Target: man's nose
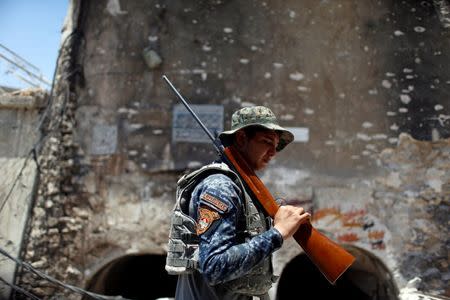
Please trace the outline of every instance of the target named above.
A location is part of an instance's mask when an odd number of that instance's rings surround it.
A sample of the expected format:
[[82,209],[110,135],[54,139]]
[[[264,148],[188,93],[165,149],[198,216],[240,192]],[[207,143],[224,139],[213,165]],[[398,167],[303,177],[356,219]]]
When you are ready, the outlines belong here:
[[271,156],[274,156],[276,153],[276,147],[275,145],[271,145],[268,152]]

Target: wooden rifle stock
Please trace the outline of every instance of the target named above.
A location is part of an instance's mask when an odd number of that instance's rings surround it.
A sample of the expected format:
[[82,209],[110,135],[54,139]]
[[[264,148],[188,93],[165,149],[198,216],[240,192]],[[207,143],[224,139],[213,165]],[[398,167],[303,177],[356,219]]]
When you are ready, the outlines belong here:
[[[317,230],[309,223],[301,225],[293,237],[311,260],[331,284],[334,284],[339,277],[349,268],[354,261],[355,257]],[[278,210],[279,206],[269,191],[243,158],[237,150],[231,146],[224,149],[224,154],[233,167],[239,174],[241,178],[250,190],[255,198],[263,207],[268,215],[273,218]]]

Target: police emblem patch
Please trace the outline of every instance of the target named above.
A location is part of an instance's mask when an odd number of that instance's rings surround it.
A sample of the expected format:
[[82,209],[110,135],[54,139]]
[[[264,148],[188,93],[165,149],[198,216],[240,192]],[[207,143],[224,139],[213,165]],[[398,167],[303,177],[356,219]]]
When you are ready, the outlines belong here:
[[200,235],[207,231],[214,221],[220,219],[220,217],[219,213],[208,208],[203,207],[199,207],[199,215],[197,223],[197,227],[196,229],[197,235]]

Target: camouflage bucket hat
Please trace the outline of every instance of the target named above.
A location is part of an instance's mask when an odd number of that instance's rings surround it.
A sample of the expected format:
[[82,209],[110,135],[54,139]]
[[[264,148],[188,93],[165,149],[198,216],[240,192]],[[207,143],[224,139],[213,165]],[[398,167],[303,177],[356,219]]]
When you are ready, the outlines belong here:
[[278,146],[276,150],[280,151],[288,144],[294,140],[294,137],[292,133],[284,128],[278,125],[276,117],[272,111],[268,108],[263,106],[255,106],[251,107],[245,107],[233,113],[231,123],[231,130],[220,133],[219,137],[224,143],[229,144],[234,133],[239,130],[246,127],[254,126],[258,126],[263,127],[267,129],[278,131],[280,134],[280,140]]

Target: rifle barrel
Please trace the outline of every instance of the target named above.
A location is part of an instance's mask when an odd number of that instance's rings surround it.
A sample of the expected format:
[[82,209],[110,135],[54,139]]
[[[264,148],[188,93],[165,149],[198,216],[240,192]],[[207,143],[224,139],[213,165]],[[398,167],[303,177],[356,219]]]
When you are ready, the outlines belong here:
[[[175,93],[182,102],[184,105],[193,116],[198,123],[207,134],[211,140],[212,140],[214,145],[217,147],[215,142],[215,138],[213,136],[207,128],[201,121],[196,114],[190,107],[187,102],[174,86],[170,81],[164,74],[162,77],[170,87]],[[219,149],[216,150],[220,151]]]

